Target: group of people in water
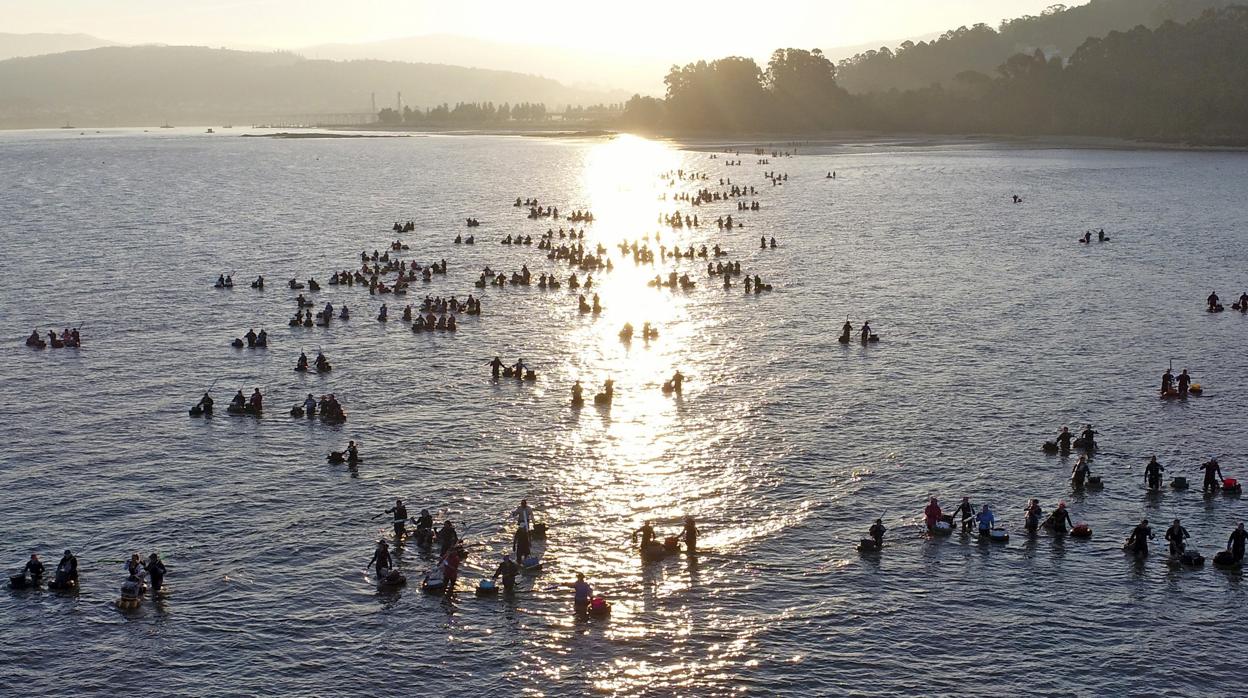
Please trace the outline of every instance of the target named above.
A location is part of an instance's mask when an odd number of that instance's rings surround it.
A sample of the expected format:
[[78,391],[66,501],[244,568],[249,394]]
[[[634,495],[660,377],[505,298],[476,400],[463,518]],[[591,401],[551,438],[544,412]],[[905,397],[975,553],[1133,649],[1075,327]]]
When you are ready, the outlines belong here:
[[[394,590],[406,584],[406,576],[398,569],[399,553],[407,541],[412,541],[433,564],[422,580],[421,589],[427,593],[449,595],[454,593],[470,548],[486,546],[468,544],[448,518],[438,527],[429,509],[422,509],[418,517],[410,517],[407,506],[401,498],[372,518],[389,515],[393,533],[392,540],[380,537],[364,570],[375,570],[375,583],[380,591]],[[484,573],[474,593],[488,597],[501,591],[509,597],[517,591],[517,582],[520,574],[538,574],[542,569],[542,555],[534,547],[534,541],[546,539],[548,525],[538,520],[527,500],[523,498],[507,519],[516,525],[506,550],[499,554],[500,560],[491,573]],[[693,558],[699,554],[697,523],[692,515],[685,515],[680,533],[659,539],[650,520],[632,533],[632,543],[643,562],[650,563],[680,552],[682,542],[686,556]],[[552,585],[550,589],[565,587],[573,589],[573,612],[579,616],[604,616],[609,614],[609,605],[603,597],[595,594],[582,573],[576,573],[576,581]]]
[[[313,365],[316,373],[326,373],[332,371],[332,366],[323,352],[318,351],[317,356]],[[300,372],[309,372],[309,361],[307,355],[301,351],[296,363],[295,371]]]
[[[1218,312],[1222,312],[1224,308],[1219,297],[1216,292],[1212,292],[1207,298],[1207,311],[1211,313]],[[1243,292],[1237,300],[1232,303],[1232,309],[1244,313],[1248,313],[1248,292]]]
[[43,349],[49,346],[53,348],[79,348],[81,344],[81,338],[78,328],[66,328],[58,335],[49,329],[47,341],[43,340],[38,329],[33,330],[25,342],[26,346],[38,349]]
[[[943,510],[937,498],[931,497],[923,511],[924,525],[931,535],[949,535],[959,528],[965,533],[977,530],[981,541],[1008,542],[1008,532],[1000,524],[992,507],[986,504],[976,508],[967,496],[950,512]],[[1071,469],[1070,484],[1076,492],[1104,487],[1101,478],[1091,474],[1090,464],[1098,448],[1095,438],[1099,433],[1088,423],[1077,437],[1066,427],[1062,427],[1054,441],[1046,442],[1045,451],[1069,453],[1072,447],[1083,451]],[[1077,538],[1091,538],[1092,530],[1088,524],[1074,521],[1064,500],[1046,515],[1038,499],[1031,498],[1023,510],[1023,528],[1030,537],[1043,530],[1058,536],[1070,535]],[[1176,518],[1165,536],[1173,560],[1184,565],[1200,566],[1205,559],[1185,547],[1190,534]],[[1209,497],[1220,491],[1238,494],[1242,487],[1235,479],[1223,477],[1217,458],[1213,457],[1200,465],[1203,475],[1202,491]],[[1214,557],[1214,564],[1225,567],[1239,567],[1243,562],[1245,536],[1243,523],[1239,523],[1228,541],[1226,549]],[[1148,520],[1144,519],[1130,532],[1123,546],[1123,550],[1140,557],[1148,555],[1148,542],[1154,539]],[[1144,468],[1144,487],[1151,495],[1161,492],[1165,467],[1152,455]],[[881,520],[877,518],[858,547],[862,552],[877,552],[882,546],[885,529]],[[1187,478],[1175,477],[1170,486],[1178,490],[1187,489]]]
[[[124,563],[125,578],[120,587],[120,598],[114,603],[120,610],[130,610],[140,606],[143,595],[150,591],[153,595],[162,591],[168,570],[158,553],[153,552],[143,559],[137,551]],[[46,589],[54,591],[74,593],[80,591],[79,560],[71,550],[65,550],[52,573],[52,579],[46,581]],[[9,578],[9,587],[14,590],[37,589],[45,586],[46,569],[37,552],[32,552],[20,571]]]
[[241,338],[235,338],[231,343],[234,348],[241,348],[245,346],[248,348],[267,348],[268,344],[268,337],[267,332],[263,329],[257,334],[253,327]]
[[[924,525],[931,535],[949,535],[959,528],[964,534],[976,530],[982,541],[1008,541],[1008,534],[999,525],[992,507],[986,504],[976,508],[967,496],[950,512],[943,511],[937,498],[931,497],[923,511]],[[1033,536],[1043,529],[1056,536],[1068,535],[1078,538],[1091,538],[1093,529],[1086,523],[1075,523],[1064,500],[1046,515],[1038,499],[1031,498],[1022,512],[1024,529],[1029,536]],[[1189,554],[1186,541],[1192,536],[1177,517],[1165,534],[1165,539],[1169,544],[1169,553],[1176,562],[1197,566],[1203,563],[1203,556]],[[1245,538],[1244,523],[1240,522],[1229,536],[1225,551],[1214,557],[1214,564],[1227,567],[1239,567],[1243,563]],[[1143,519],[1127,536],[1122,549],[1138,557],[1148,556],[1149,551],[1148,542],[1155,539],[1147,519]],[[876,519],[859,548],[864,552],[875,552],[881,550],[885,530],[881,519]]]
[[[878,335],[873,332],[868,321],[864,320],[860,330],[858,332],[858,339],[863,345],[880,341]],[[847,317],[842,327],[842,331],[838,338],[838,342],[842,344],[849,344],[854,333],[853,325]]]
[[535,371],[526,365],[523,358],[518,359],[514,364],[510,365],[505,364],[498,355],[486,365],[490,366],[494,381],[501,377],[514,378],[517,380],[534,381],[537,376]]

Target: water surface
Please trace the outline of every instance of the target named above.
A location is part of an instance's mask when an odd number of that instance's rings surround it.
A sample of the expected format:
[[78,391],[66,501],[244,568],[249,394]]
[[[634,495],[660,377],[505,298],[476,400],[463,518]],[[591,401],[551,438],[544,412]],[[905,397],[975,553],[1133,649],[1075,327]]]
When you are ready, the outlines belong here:
[[[158,133],[0,133],[0,254],[9,261],[0,283],[5,360],[0,363],[3,553],[13,569],[34,549],[52,566],[66,546],[80,552],[84,590],[74,599],[43,593],[0,594],[4,683],[30,682],[70,694],[144,690],[189,695],[421,693],[433,695],[812,695],[990,693],[1211,695],[1235,690],[1204,650],[1242,645],[1243,582],[1238,572],[1172,569],[1159,554],[1137,565],[1118,550],[1134,522],[1182,517],[1206,556],[1223,545],[1244,504],[1191,491],[1145,496],[1142,465],[1155,452],[1171,474],[1197,479],[1196,464],[1219,453],[1227,476],[1244,476],[1245,316],[1202,313],[1203,298],[1216,288],[1228,305],[1247,285],[1242,193],[1248,162],[1242,154],[876,145],[800,149],[798,156],[728,168],[723,157],[635,139],[568,140],[483,137],[271,141],[177,129]],[[516,600],[426,597],[415,587],[379,595],[363,567],[385,526],[372,518],[397,496],[455,522],[486,550],[470,559],[463,587],[496,564],[508,538],[504,517],[526,496],[551,525],[544,574],[524,581]],[[486,311],[453,333],[412,334],[404,323],[372,320],[384,299],[397,320],[400,300],[327,285],[314,299],[351,307],[353,319],[324,329],[287,328],[295,297],[281,282],[356,266],[360,250],[386,249],[392,221],[412,219],[407,259],[447,260],[451,272],[407,296],[480,294]],[[657,175],[676,167],[755,186],[762,211],[738,214],[731,202],[687,210],[707,220],[732,213],[745,228],[661,231],[662,245],[719,245],[775,289],[754,297],[705,277],[704,263],[678,262],[699,284],[688,294],[648,288],[645,280],[674,266],[636,267],[612,243],[657,237],[656,216],[679,207],[657,197],[707,184],[666,185]],[[608,246],[615,270],[594,276],[606,313],[582,317],[569,290],[472,288],[480,268],[569,273],[535,248],[498,245],[506,234],[540,235],[550,227],[510,206],[517,195],[597,214],[585,241]],[[972,537],[929,542],[917,523],[926,496],[990,503],[1016,532],[1008,546],[979,545]],[[1108,487],[1086,497],[1068,490],[1069,463],[1038,450],[1059,425],[1096,424],[1105,451],[1093,463]],[[672,533],[685,513],[697,515],[709,555],[642,566],[628,550],[629,532],[648,518]],[[125,555],[154,549],[168,560],[168,595],[127,616],[113,609]],[[1051,508],[1061,499],[1097,532],[1090,541],[1021,536],[1021,510],[1030,496]],[[221,408],[237,388],[262,387],[273,410],[263,418],[188,419],[186,409],[211,384]],[[616,604],[609,622],[576,622],[566,588],[578,570]],[[338,394],[351,418],[340,428],[283,416],[306,392]],[[1207,387],[1205,398],[1164,404],[1152,392],[1171,357]],[[31,329],[83,324],[84,348],[35,352],[20,345]],[[610,376],[618,388],[611,410],[568,408],[572,380],[594,387]],[[486,362],[496,354],[537,368],[537,384],[491,383]],[[867,348],[834,341],[843,318],[870,319],[883,341]],[[883,555],[861,558],[852,548],[876,516],[891,528]],[[337,368],[324,378],[292,372],[297,353],[323,348]],[[366,460],[355,474],[324,459],[355,438]],[[657,341],[620,344],[619,327],[650,321],[662,332]],[[268,351],[234,351],[227,343],[252,328],[270,331]],[[689,377],[682,398],[664,397],[658,386],[677,368]],[[414,582],[432,563],[409,546],[400,562]],[[452,244],[467,215],[481,219],[475,247]],[[1102,226],[1112,241],[1083,247],[1074,238]],[[210,287],[221,271],[236,273],[233,292]],[[245,287],[259,273],[270,282],[261,294]],[[771,169],[790,175],[781,187],[762,178]],[[758,236],[777,237],[777,249],[758,250]]]

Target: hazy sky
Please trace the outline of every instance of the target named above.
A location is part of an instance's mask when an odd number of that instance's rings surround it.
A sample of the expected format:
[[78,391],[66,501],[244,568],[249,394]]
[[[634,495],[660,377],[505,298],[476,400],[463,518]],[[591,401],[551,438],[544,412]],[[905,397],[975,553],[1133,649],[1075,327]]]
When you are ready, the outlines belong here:
[[[0,0],[0,31],[86,33],[124,43],[154,42],[291,48],[327,42],[359,42],[431,33],[450,33],[518,43],[538,43],[659,57],[744,55],[764,55],[779,46],[830,47],[915,36],[982,21],[995,26],[1003,18],[1037,13],[1054,0],[773,0],[769,2],[729,0],[704,1],[642,0],[534,0],[528,1],[428,0]],[[1067,0],[1070,5],[1082,4],[1083,0]]]

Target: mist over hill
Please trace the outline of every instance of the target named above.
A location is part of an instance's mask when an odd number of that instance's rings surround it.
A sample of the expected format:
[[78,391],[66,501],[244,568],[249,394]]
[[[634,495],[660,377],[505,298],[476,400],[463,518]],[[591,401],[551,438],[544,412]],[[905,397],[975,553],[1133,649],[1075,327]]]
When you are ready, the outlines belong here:
[[545,76],[567,84],[597,90],[624,90],[629,93],[661,93],[663,89],[661,77],[674,61],[668,59],[650,58],[580,50],[562,47],[556,42],[544,46],[502,42],[448,34],[431,34],[363,43],[343,43],[325,44],[297,49],[296,53],[313,59],[352,60],[368,59],[447,64],[487,69],[502,70]]
[[18,57],[33,56],[79,50],[83,50],[114,45],[114,42],[85,34],[63,34],[31,33],[17,34],[0,32],[0,60]]
[[462,101],[535,102],[557,109],[567,105],[586,105],[624,100],[625,94],[571,88],[548,78],[511,72],[432,64],[372,60],[346,61],[311,60],[286,52],[253,52],[186,46],[139,46],[99,48],[0,61],[0,127],[51,127],[69,122],[79,126],[235,123],[253,123],[311,115],[372,113],[371,96],[375,93],[378,106],[394,106],[401,91],[404,106],[425,107]]

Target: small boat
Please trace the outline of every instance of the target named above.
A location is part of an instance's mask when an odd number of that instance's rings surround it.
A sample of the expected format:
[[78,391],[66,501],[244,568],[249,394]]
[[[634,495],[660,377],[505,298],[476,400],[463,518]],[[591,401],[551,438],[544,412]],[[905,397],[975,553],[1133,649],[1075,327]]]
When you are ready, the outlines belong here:
[[243,415],[247,415],[259,417],[262,411],[249,405],[238,406],[240,405],[230,404],[226,409],[228,414]]
[[206,131],[207,134],[214,134],[215,132],[213,128],[208,128]]
[[995,527],[988,531],[988,538],[990,542],[1008,543],[1009,539],[1008,531],[1004,528],[1000,527]]
[[495,595],[499,592],[499,587],[493,580],[484,578],[480,580],[475,592],[479,596],[488,596]]
[[1078,523],[1071,529],[1070,534],[1072,537],[1086,539],[1091,538],[1093,532],[1090,526],[1085,523]]

